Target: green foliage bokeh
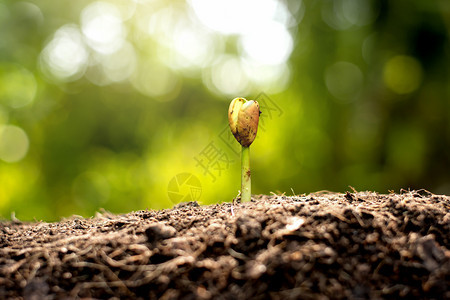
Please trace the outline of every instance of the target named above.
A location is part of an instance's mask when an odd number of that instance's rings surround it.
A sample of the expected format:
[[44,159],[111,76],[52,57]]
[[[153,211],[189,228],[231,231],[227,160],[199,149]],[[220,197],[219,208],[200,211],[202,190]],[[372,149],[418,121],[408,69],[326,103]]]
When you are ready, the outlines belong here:
[[[246,33],[220,31],[195,20],[199,1],[44,1],[0,1],[0,216],[8,219],[13,211],[20,220],[53,220],[74,214],[92,217],[101,207],[118,214],[145,208],[158,209],[171,207],[175,201],[168,196],[168,184],[179,174],[189,174],[198,179],[199,190],[193,197],[203,204],[231,201],[237,194],[240,184],[239,148],[227,131],[227,111],[229,103],[234,97],[259,98],[267,105],[262,105],[262,126],[251,148],[253,194],[276,192],[301,194],[320,190],[345,191],[350,189],[383,191],[424,188],[436,193],[450,193],[450,50],[449,46],[450,8],[446,1],[352,1],[264,1],[273,7],[273,20],[285,27],[279,32],[289,34],[286,44],[276,44],[269,40],[245,46]],[[268,64],[251,62],[252,45],[268,51],[261,53]],[[267,16],[254,7],[252,19],[263,21]],[[284,61],[270,61],[278,52],[282,57],[284,47],[288,50]],[[114,32],[122,44],[115,49],[114,39],[104,44]],[[190,33],[176,35],[182,28],[191,28]],[[193,191],[180,189],[179,194],[189,194]],[[99,35],[94,24],[105,31]]]

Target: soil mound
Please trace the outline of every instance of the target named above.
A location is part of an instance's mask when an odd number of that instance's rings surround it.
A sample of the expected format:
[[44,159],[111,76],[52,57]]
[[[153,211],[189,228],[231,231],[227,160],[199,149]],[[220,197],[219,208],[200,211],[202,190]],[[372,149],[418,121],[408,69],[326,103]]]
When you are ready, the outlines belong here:
[[0,298],[51,299],[78,298],[209,299],[376,299],[381,298],[450,299],[450,197],[431,194],[425,191],[409,191],[399,194],[380,194],[369,192],[339,194],[335,193],[318,193],[302,196],[256,196],[251,203],[201,206],[194,202],[181,204],[171,209],[159,211],[149,210],[117,215],[104,212],[91,219],[73,217],[56,223],[25,223],[17,221],[0,221]]

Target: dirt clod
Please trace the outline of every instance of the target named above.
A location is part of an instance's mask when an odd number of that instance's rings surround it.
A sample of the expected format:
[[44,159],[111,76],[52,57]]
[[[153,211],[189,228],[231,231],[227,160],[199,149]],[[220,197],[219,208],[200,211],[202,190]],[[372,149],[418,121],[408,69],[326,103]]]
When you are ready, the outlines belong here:
[[149,242],[151,243],[165,239],[173,237],[176,235],[176,229],[171,226],[164,225],[160,224],[152,224],[145,229],[145,233]]
[[424,190],[385,195],[370,192],[318,193],[305,196],[256,196],[250,203],[201,206],[194,202],[179,205],[172,209],[158,211],[148,210],[119,215],[104,212],[91,219],[75,217],[55,223],[25,223],[17,220],[0,222],[0,298],[49,299],[73,298],[208,299],[383,299],[387,298],[450,299],[450,197],[433,194]]

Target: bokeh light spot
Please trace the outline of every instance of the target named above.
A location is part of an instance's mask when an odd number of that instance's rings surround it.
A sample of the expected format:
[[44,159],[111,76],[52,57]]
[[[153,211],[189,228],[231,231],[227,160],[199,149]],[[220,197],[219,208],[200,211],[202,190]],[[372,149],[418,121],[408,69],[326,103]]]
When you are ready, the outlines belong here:
[[264,65],[256,64],[252,62],[245,61],[243,64],[243,68],[246,75],[255,85],[262,89],[266,92],[274,93],[279,92],[285,89],[289,82],[291,72],[287,64],[269,65]]
[[204,25],[223,34],[242,34],[257,30],[263,20],[268,20],[273,19],[277,11],[277,1],[271,0],[191,0],[190,3],[195,14]]
[[39,26],[43,24],[44,20],[44,16],[40,8],[35,4],[30,2],[20,1],[15,1],[13,8],[13,10],[19,12],[21,20],[27,22],[33,22],[35,26]]
[[32,72],[18,65],[10,64],[0,64],[0,100],[2,104],[5,104],[13,108],[17,108],[22,107],[32,102],[35,97],[37,89],[37,82]]
[[343,14],[342,10],[341,1],[337,0],[338,1],[329,1],[323,2],[322,11],[321,9],[322,20],[330,27],[336,30],[345,30],[349,28],[352,24],[347,20]]
[[422,69],[421,65],[418,60],[414,58],[409,56],[400,55],[392,58],[385,64],[383,76],[384,81],[387,87],[397,94],[406,94],[410,93],[414,91],[420,86],[422,79]]
[[83,38],[77,26],[72,24],[68,24],[58,29],[53,38],[46,46],[43,50],[40,57],[42,70],[48,75],[57,79],[65,81],[72,81],[78,79],[83,75],[86,68],[89,55],[84,43]]
[[353,101],[362,87],[363,79],[363,75],[360,69],[355,65],[348,62],[342,61],[334,64],[327,68],[324,76],[326,85],[330,93],[337,99],[341,102],[347,103]]
[[[204,26],[199,23],[197,19],[193,19],[186,11],[186,7],[179,5],[170,5],[153,13],[149,19],[147,33],[162,46],[158,50],[158,57],[167,65],[173,69],[182,70],[200,68],[205,67],[210,64],[214,57],[215,53],[221,51],[223,47],[223,42],[222,38]],[[187,71],[185,75],[189,75]]]
[[124,41],[125,30],[123,26],[120,11],[112,4],[104,2],[94,2],[87,6],[81,13],[81,23],[82,31],[86,38],[89,46],[97,52],[108,54],[116,51],[121,48]]
[[138,91],[147,96],[160,100],[165,101],[173,99],[179,93],[179,79],[169,68],[161,64],[149,62],[137,66],[139,67],[131,80],[133,85]]
[[197,27],[184,25],[176,28],[173,36],[174,48],[178,55],[179,56],[178,65],[185,68],[193,66],[194,67],[205,67],[213,58],[216,42],[220,42],[219,40]]
[[342,12],[344,16],[351,24],[359,26],[363,26],[371,23],[377,18],[378,12],[373,9],[373,5],[371,0],[341,0]]
[[289,57],[293,48],[293,41],[290,34],[283,25],[277,22],[266,22],[261,24],[263,26],[257,31],[246,34],[241,38],[241,44],[245,57],[258,63],[262,64],[271,65],[284,63]]
[[135,51],[133,46],[129,43],[125,43],[119,50],[106,56],[103,62],[104,68],[106,72],[107,77],[112,81],[116,82],[123,81],[130,77],[133,73],[136,67],[136,63],[137,59]]
[[373,5],[371,0],[335,0],[333,1],[327,1],[323,2],[322,11],[321,10],[323,20],[327,25],[336,30],[346,30],[353,26],[362,26],[370,24],[376,19],[378,12],[374,10]]
[[186,15],[182,7],[175,5],[168,5],[159,9],[152,13],[150,18],[148,18],[148,24],[147,33],[151,36],[155,38],[160,43],[166,46],[171,46],[173,43],[172,36],[177,27],[179,23],[186,21]]
[[116,82],[121,82],[126,80],[132,76],[136,68],[137,59],[134,47],[126,41],[119,50],[110,54],[99,54],[97,53],[92,55],[91,64],[90,68],[86,71],[86,77],[93,83],[97,85],[102,86]]
[[211,69],[211,80],[213,87],[221,93],[228,95],[235,95],[244,94],[249,84],[247,76],[245,74],[239,59],[233,56],[228,56],[224,55]]
[[29,140],[27,135],[24,130],[19,127],[12,125],[6,125],[4,126],[0,126],[0,159],[6,162],[12,163],[17,162],[23,159],[26,155],[28,151],[29,147]]

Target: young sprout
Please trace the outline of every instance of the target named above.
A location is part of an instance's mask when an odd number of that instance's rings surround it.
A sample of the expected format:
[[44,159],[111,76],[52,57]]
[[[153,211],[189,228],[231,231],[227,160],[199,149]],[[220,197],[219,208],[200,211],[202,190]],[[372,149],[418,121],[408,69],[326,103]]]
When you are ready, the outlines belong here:
[[229,125],[232,132],[237,141],[242,145],[241,160],[241,201],[246,202],[251,200],[251,180],[249,147],[255,139],[257,132],[260,112],[260,108],[258,102],[253,100],[248,101],[244,98],[236,98],[230,103],[228,114]]

